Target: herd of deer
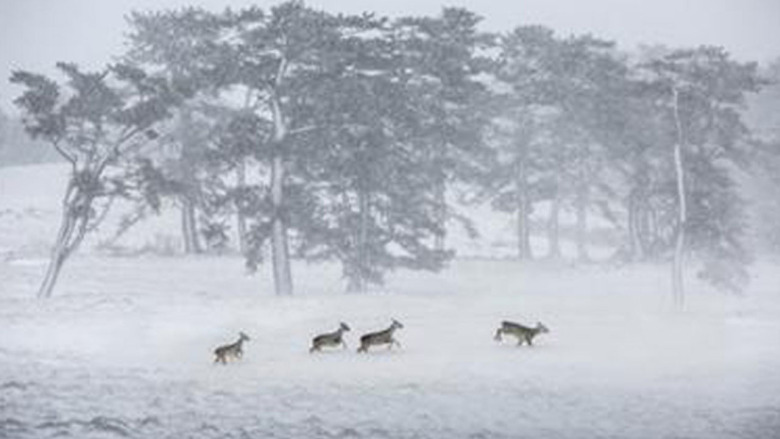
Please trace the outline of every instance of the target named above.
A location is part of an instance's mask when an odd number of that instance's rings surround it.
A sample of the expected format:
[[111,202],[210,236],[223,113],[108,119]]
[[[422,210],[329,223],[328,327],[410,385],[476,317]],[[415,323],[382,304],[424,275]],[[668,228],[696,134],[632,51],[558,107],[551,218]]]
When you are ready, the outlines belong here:
[[[503,334],[511,335],[517,338],[518,347],[525,343],[532,347],[534,338],[541,333],[546,333],[550,330],[539,321],[535,327],[526,326],[510,321],[503,321],[495,333],[494,339],[501,342]],[[395,331],[404,327],[401,323],[393,319],[391,325],[386,329],[365,334],[360,337],[360,346],[357,350],[358,353],[367,353],[370,346],[386,345],[389,350],[395,345],[401,347],[400,343],[394,338]],[[344,339],[344,333],[351,330],[347,324],[341,322],[337,330],[333,332],[325,333],[315,336],[312,340],[312,345],[308,352],[312,353],[318,351],[325,347],[337,347],[348,348]],[[215,363],[227,364],[228,359],[240,359],[243,354],[243,342],[251,340],[245,333],[239,332],[239,338],[236,342],[215,348]]]

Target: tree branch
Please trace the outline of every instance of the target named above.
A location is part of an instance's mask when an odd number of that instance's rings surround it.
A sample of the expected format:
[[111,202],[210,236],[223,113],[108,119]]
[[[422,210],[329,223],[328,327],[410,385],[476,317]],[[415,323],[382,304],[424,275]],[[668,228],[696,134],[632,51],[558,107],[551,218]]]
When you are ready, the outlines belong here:
[[116,195],[111,195],[103,208],[101,212],[92,222],[86,229],[86,233],[90,233],[97,229],[97,228],[105,219],[108,213],[116,198]]
[[71,163],[72,167],[75,169],[77,165],[77,161],[76,157],[69,153],[59,145],[59,140],[55,140],[51,143],[61,156]]
[[[283,51],[280,49],[280,63],[275,76],[274,83],[274,87],[276,88],[280,87],[284,74],[286,73],[288,61]],[[287,42],[286,37],[282,36],[282,45],[286,45]]]
[[319,128],[320,127],[316,126],[312,125],[312,126],[303,127],[294,129],[287,132],[287,135],[291,135],[304,133],[308,132],[313,131]]
[[121,146],[138,134],[143,131],[140,127],[127,127],[114,144],[111,151],[99,164],[95,171],[95,176],[100,177],[107,166],[110,163],[118,157],[128,152],[128,150],[120,151]]

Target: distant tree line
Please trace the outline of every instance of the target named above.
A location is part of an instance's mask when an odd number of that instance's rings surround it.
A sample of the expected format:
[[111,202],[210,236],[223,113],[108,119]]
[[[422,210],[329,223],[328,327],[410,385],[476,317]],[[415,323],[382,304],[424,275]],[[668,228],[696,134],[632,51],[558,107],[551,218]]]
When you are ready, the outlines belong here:
[[54,162],[60,159],[58,155],[50,146],[43,142],[32,139],[25,130],[25,127],[21,121],[6,114],[0,108],[0,167],[18,165],[50,162]]
[[[754,63],[735,62],[723,48],[663,49],[626,54],[612,43],[589,35],[561,37],[543,26],[522,26],[503,34],[481,32],[478,16],[463,8],[445,8],[437,17],[389,17],[331,14],[290,0],[267,10],[253,7],[216,13],[194,8],[131,14],[128,50],[118,63],[100,72],[81,72],[76,66],[60,64],[69,81],[63,86],[33,73],[16,72],[12,80],[27,87],[16,103],[24,110],[28,132],[51,143],[72,166],[61,235],[51,263],[58,268],[79,242],[65,236],[72,229],[77,237],[102,217],[98,205],[119,196],[137,201],[138,210],[125,220],[127,226],[167,204],[178,205],[187,252],[218,251],[234,244],[252,269],[269,260],[277,295],[293,294],[292,258],[339,261],[349,291],[364,291],[394,268],[439,270],[455,255],[446,242],[447,224],[458,223],[474,234],[478,228],[456,207],[470,202],[485,202],[516,217],[517,258],[531,260],[531,214],[544,206],[549,258],[560,258],[561,212],[575,213],[577,259],[589,261],[588,225],[593,215],[609,221],[622,239],[613,256],[625,263],[652,260],[672,261],[675,298],[683,304],[682,268],[685,257],[700,263],[699,275],[719,287],[738,292],[747,281],[746,210],[737,182],[738,175],[754,168],[760,153],[778,159],[777,143],[754,137],[742,117],[746,97],[768,84]],[[48,282],[39,294],[49,296],[54,282]],[[231,230],[237,231],[238,243],[230,243]]]

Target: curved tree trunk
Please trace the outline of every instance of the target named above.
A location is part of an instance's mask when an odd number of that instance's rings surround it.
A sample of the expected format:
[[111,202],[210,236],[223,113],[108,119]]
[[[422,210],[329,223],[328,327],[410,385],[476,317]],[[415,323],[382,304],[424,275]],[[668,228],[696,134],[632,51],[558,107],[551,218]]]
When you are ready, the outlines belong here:
[[48,265],[45,277],[39,288],[37,295],[40,298],[48,298],[52,295],[54,287],[58,281],[59,275],[65,260],[64,252],[61,248],[58,242],[53,249],[51,258]]
[[88,218],[93,198],[87,195],[83,195],[74,183],[75,176],[72,176],[62,202],[62,217],[59,231],[54,245],[52,249],[51,256],[46,273],[37,293],[38,298],[49,298],[52,294],[64,264],[67,259],[80,245],[87,232]]
[[62,221],[58,235],[52,250],[50,259],[45,276],[39,288],[37,295],[40,298],[46,298],[51,297],[54,288],[58,280],[62,268],[69,254],[68,248],[70,247],[77,229],[76,219],[66,211],[63,215]]

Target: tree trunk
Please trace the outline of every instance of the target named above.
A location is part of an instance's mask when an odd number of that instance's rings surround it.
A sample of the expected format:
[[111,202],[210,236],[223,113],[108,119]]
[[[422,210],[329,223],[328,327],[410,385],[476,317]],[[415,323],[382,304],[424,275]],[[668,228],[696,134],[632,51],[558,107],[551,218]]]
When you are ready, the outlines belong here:
[[[242,200],[238,200],[236,204],[237,220],[237,229],[239,250],[241,254],[246,254],[247,246],[247,230],[246,217],[243,208]],[[242,191],[246,186],[246,162],[244,158],[241,158],[238,165],[237,172],[237,185]]]
[[195,178],[196,168],[194,155],[197,142],[193,133],[194,124],[192,118],[192,109],[186,106],[181,109],[179,127],[179,134],[181,146],[179,161],[182,182],[186,190],[180,196],[182,220],[182,234],[185,253],[190,254],[202,253],[200,242],[195,211],[195,204],[192,198],[192,188],[199,187]]
[[644,260],[645,256],[644,242],[642,238],[642,222],[640,204],[636,192],[632,191],[628,199],[628,236],[629,260],[636,261]]
[[62,215],[60,227],[51,255],[45,276],[36,295],[40,298],[49,298],[52,294],[64,264],[67,259],[80,245],[87,231],[88,217],[92,202],[92,197],[83,195],[76,187],[74,182],[75,176],[72,176],[62,203]]
[[560,199],[560,194],[558,188],[556,187],[554,196],[551,202],[550,212],[547,224],[547,228],[548,242],[549,244],[547,257],[551,259],[557,259],[561,258],[561,254],[559,238],[559,221]]
[[284,172],[284,165],[282,157],[278,155],[272,159],[271,178],[271,186],[272,204],[274,212],[272,223],[272,260],[275,291],[277,295],[292,295],[293,289],[289,253],[288,235],[284,212],[284,194],[283,190]]
[[289,243],[285,214],[284,184],[285,180],[285,166],[282,151],[283,145],[287,135],[287,127],[281,109],[281,105],[277,96],[272,96],[271,101],[271,107],[274,126],[274,147],[276,151],[271,161],[271,182],[270,187],[273,212],[272,227],[272,260],[275,291],[277,295],[293,295],[293,287],[289,255]]
[[39,288],[37,295],[40,298],[50,298],[59,277],[60,272],[65,260],[64,254],[58,242],[54,247],[50,261],[49,261],[47,270],[43,281]]
[[197,254],[202,253],[203,249],[200,243],[197,227],[197,223],[194,204],[190,199],[182,195],[181,200],[182,205],[181,209],[182,219],[182,234],[186,254]]
[[576,225],[577,231],[576,235],[577,247],[577,257],[579,262],[588,262],[590,259],[587,249],[587,210],[589,203],[589,188],[583,182],[577,192],[576,221]]
[[437,251],[444,251],[445,247],[446,233],[447,209],[446,200],[446,184],[442,176],[436,184],[435,192],[436,204],[436,223],[440,230],[436,234],[434,240],[434,249]]
[[68,255],[69,242],[71,241],[76,230],[76,219],[69,212],[69,205],[63,215],[62,221],[58,235],[52,250],[51,256],[44,279],[40,286],[37,294],[39,298],[49,298],[52,294],[60,274],[63,265]]
[[526,171],[526,164],[524,159],[521,159],[516,174],[515,186],[517,204],[516,208],[517,222],[517,243],[518,259],[523,260],[529,260],[533,258],[530,243],[530,204],[527,184]]
[[684,144],[684,138],[679,110],[679,93],[677,89],[673,87],[674,107],[674,116],[677,133],[677,141],[674,147],[674,159],[678,204],[678,213],[676,233],[676,242],[675,246],[672,270],[673,298],[676,307],[681,309],[684,305],[685,294],[684,290],[683,273],[683,255],[685,243],[685,230],[687,218],[687,211],[684,166],[682,152]]
[[189,254],[193,252],[192,246],[190,228],[191,228],[188,217],[186,213],[186,208],[182,197],[181,216],[181,225],[182,239],[184,247],[184,253]]
[[347,292],[365,293],[367,289],[367,272],[370,265],[368,246],[370,213],[370,195],[365,191],[361,190],[358,192],[359,214],[359,227],[357,235],[355,267],[353,273],[349,278]]
[[659,244],[665,239],[662,234],[662,230],[659,226],[658,213],[656,209],[650,208],[644,211],[641,220],[642,227],[641,232],[645,250],[650,256],[656,256],[661,252],[663,246]]
[[[247,238],[248,231],[246,217],[244,209],[245,204],[243,199],[238,199],[235,206],[237,214],[236,215],[237,224],[238,246],[239,251],[242,255],[246,255],[248,247]],[[239,156],[236,172],[237,174],[237,186],[241,193],[246,190],[247,157],[243,155]],[[252,87],[248,87],[245,91],[243,110],[247,112],[252,112],[251,108],[253,93]]]

